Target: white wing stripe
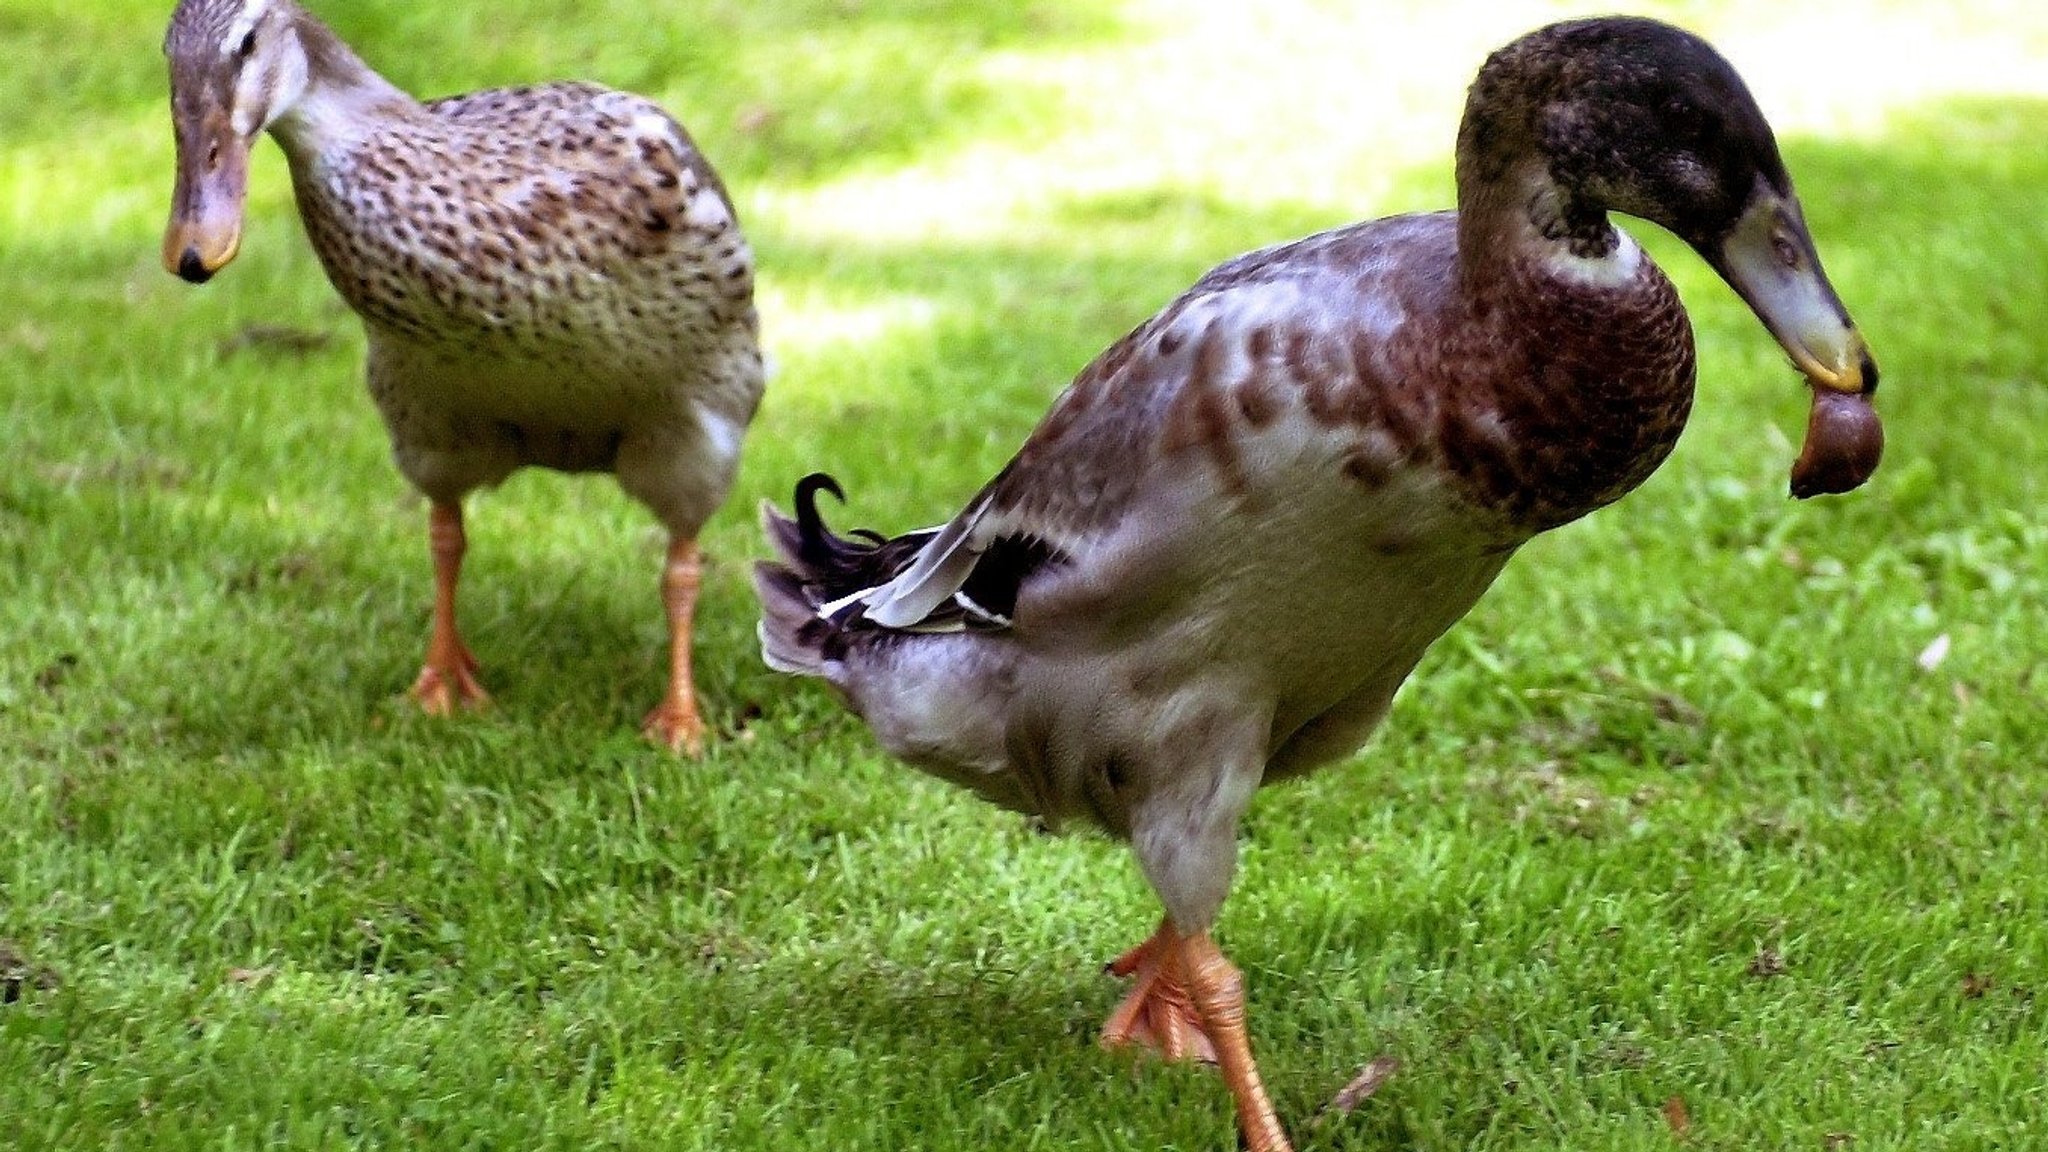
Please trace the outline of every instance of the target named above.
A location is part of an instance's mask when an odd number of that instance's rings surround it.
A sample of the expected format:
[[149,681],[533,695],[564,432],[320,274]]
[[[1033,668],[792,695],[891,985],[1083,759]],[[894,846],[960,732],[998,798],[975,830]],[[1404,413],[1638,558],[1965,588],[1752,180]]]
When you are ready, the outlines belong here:
[[961,588],[986,545],[977,546],[972,537],[986,507],[985,502],[954,520],[920,552],[916,561],[894,580],[865,594],[866,618],[886,628],[906,628],[923,619]]

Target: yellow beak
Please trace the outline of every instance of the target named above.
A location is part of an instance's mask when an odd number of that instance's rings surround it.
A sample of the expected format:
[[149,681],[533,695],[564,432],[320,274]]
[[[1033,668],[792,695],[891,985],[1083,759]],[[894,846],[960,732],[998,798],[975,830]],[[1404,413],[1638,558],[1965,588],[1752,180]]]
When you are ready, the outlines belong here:
[[178,125],[178,167],[170,217],[163,240],[162,259],[167,270],[192,283],[203,283],[237,256],[240,244],[247,187],[249,145],[227,124],[225,116],[212,116],[195,126]]
[[1865,342],[1826,277],[1795,199],[1772,191],[1760,182],[1756,196],[1718,251],[1709,255],[1715,266],[1756,313],[1805,376],[1818,387],[1858,396],[1875,390],[1878,372]]

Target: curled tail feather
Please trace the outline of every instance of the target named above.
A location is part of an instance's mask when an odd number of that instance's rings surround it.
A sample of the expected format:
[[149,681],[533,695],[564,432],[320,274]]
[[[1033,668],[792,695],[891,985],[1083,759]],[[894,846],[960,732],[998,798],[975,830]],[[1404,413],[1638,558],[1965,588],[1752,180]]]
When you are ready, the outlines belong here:
[[[778,671],[806,675],[825,675],[825,664],[844,655],[847,627],[859,614],[853,599],[886,583],[912,562],[932,532],[916,532],[892,540],[868,531],[856,531],[848,538],[833,534],[817,507],[817,494],[823,490],[844,501],[843,489],[828,473],[814,473],[797,482],[792,519],[765,502],[762,509],[763,530],[780,559],[755,565],[755,586],[764,610],[758,630],[765,662]],[[826,611],[841,600],[848,602],[836,610]]]
[[794,518],[763,503],[763,529],[779,558],[756,567],[755,584],[765,612],[759,630],[765,662],[781,671],[830,677],[827,665],[844,658],[857,640],[886,636],[1009,629],[1023,581],[1047,565],[1065,561],[1060,549],[1032,535],[975,534],[986,506],[980,499],[948,524],[889,538],[864,530],[842,537],[830,531],[816,505],[821,490],[844,500],[842,489],[828,474],[815,473],[803,478],[794,489]]

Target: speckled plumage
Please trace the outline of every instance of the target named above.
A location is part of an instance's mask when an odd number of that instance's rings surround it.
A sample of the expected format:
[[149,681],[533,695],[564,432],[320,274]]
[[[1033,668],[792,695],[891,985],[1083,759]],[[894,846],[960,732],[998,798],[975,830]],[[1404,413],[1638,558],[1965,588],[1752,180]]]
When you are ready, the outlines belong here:
[[[288,156],[300,218],[330,280],[366,326],[369,385],[402,473],[437,505],[436,568],[450,595],[462,548],[459,501],[522,466],[610,472],[666,525],[679,549],[689,544],[730,490],[742,438],[764,389],[750,253],[723,185],[682,127],[650,100],[586,83],[566,82],[485,91],[420,103],[381,79],[320,22],[288,0],[184,0],[167,35],[181,166],[165,263],[189,279],[204,280],[235,254],[247,144],[266,128]],[[428,662],[434,707],[468,658],[449,621]]]
[[832,536],[813,505],[825,478],[799,485],[795,520],[764,510],[780,560],[757,568],[764,657],[773,667],[830,681],[891,753],[1001,804],[1055,821],[1079,817],[1127,839],[1168,914],[1158,935],[1118,965],[1141,980],[1104,1035],[1190,1052],[1186,1029],[1210,1031],[1253,1148],[1286,1147],[1240,1035],[1242,993],[1206,935],[1230,885],[1237,825],[1258,786],[1353,753],[1429,646],[1474,604],[1522,542],[1616,500],[1647,478],[1672,450],[1693,402],[1693,332],[1671,284],[1607,212],[1642,214],[1687,238],[1748,297],[1782,341],[1853,389],[1876,371],[1819,269],[1769,130],[1730,67],[1697,38],[1653,22],[1615,18],[1554,25],[1494,54],[1473,87],[1459,144],[1459,210],[1362,223],[1249,254],[1220,266],[1085,368],[1008,465],[947,525],[885,542]]
[[400,467],[427,494],[451,500],[526,463],[573,471],[621,469],[623,482],[675,529],[693,534],[726,494],[742,433],[759,400],[762,376],[752,303],[752,260],[723,189],[679,126],[645,99],[585,84],[564,83],[478,93],[433,102],[339,148],[289,149],[301,218],[329,276],[371,332],[370,388],[391,432]]

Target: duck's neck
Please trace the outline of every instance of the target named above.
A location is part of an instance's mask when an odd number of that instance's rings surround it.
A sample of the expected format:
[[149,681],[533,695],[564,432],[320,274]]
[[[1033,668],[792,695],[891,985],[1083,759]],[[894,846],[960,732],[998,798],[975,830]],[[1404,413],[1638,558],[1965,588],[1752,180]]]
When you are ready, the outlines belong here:
[[1640,251],[1610,223],[1606,205],[1559,181],[1556,172],[1586,168],[1584,156],[1566,164],[1548,153],[1561,137],[1555,118],[1565,115],[1547,95],[1557,84],[1557,67],[1542,50],[1526,49],[1511,57],[1504,52],[1489,60],[1474,83],[1459,129],[1456,166],[1461,277],[1468,290],[1502,282],[1509,270],[1552,272],[1565,279],[1596,282],[1631,274]]
[[1514,369],[1493,375],[1474,404],[1515,430],[1510,442],[1532,449],[1466,472],[1476,498],[1531,531],[1547,530],[1610,502],[1641,482],[1670,451],[1689,411],[1694,363],[1689,327],[1674,291],[1634,239],[1614,226],[1605,209],[1559,184],[1525,117],[1489,118],[1469,110],[1459,145],[1458,276],[1472,329]]
[[330,29],[305,11],[297,12],[293,28],[306,61],[306,83],[302,94],[270,126],[271,133],[295,163],[309,159],[334,146],[356,139],[379,124],[418,113],[419,102],[374,71]]
[[1461,149],[1458,171],[1458,217],[1460,276],[1468,292],[1530,274],[1583,285],[1620,285],[1634,278],[1643,253],[1638,245],[1612,223],[1606,210],[1565,188],[1551,176],[1547,161],[1539,155],[1472,155]]

